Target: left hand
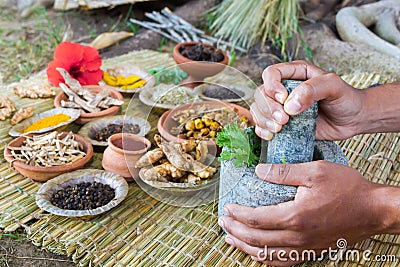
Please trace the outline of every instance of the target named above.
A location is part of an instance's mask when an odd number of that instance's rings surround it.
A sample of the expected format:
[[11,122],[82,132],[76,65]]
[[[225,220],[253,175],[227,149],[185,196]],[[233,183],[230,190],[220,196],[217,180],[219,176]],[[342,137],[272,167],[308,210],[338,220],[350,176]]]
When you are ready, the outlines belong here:
[[[284,250],[287,254],[292,250],[298,251],[300,255],[303,250],[314,249],[318,255],[324,249],[330,247],[335,250],[337,239],[344,238],[350,244],[360,241],[383,231],[381,218],[385,217],[380,206],[381,201],[377,201],[378,189],[382,187],[365,179],[356,170],[349,167],[325,161],[315,161],[310,163],[278,165],[261,164],[257,166],[256,173],[258,177],[273,183],[298,186],[297,193],[294,200],[276,205],[253,208],[234,204],[227,204],[224,209],[229,216],[223,216],[218,220],[219,225],[227,230],[226,242],[251,255],[253,259],[268,264],[283,266],[290,266],[309,259],[290,260],[288,254],[284,255],[288,261],[277,259],[277,250]],[[261,260],[257,257],[259,252],[264,249],[268,246],[267,260]],[[270,260],[269,253],[275,249],[274,257]]]

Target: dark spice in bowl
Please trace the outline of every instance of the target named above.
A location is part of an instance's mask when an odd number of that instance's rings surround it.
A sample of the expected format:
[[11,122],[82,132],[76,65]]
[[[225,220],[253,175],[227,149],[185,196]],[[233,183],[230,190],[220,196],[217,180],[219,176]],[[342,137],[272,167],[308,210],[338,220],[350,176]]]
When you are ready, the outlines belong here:
[[212,47],[213,46],[206,46],[200,43],[195,45],[189,46],[182,45],[179,49],[179,52],[185,57],[195,61],[205,61],[216,62],[220,62],[224,60],[224,56],[220,49]]
[[95,133],[94,138],[95,140],[100,141],[107,141],[107,140],[111,135],[123,132],[125,133],[129,133],[136,134],[140,132],[140,126],[137,124],[110,124],[106,126],[106,127],[99,131]]
[[210,86],[203,89],[202,94],[206,97],[218,99],[222,100],[227,99],[238,99],[244,97],[244,92],[237,90],[233,88],[227,88],[223,86],[217,85],[210,85]]
[[103,184],[98,182],[83,182],[73,185],[69,185],[62,189],[57,191],[52,195],[51,199],[51,203],[56,206],[62,209],[75,210],[83,210],[94,209],[105,205],[109,203],[115,196],[115,191],[112,187],[107,184]]

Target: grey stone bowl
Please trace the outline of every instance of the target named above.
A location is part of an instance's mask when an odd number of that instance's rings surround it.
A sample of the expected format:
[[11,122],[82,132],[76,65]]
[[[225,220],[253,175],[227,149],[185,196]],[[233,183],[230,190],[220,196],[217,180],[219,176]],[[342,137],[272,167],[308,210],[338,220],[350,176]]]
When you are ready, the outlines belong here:
[[[218,216],[228,215],[223,212],[223,208],[226,204],[231,203],[254,207],[273,205],[288,201],[293,200],[298,187],[275,184],[264,181],[258,178],[255,173],[255,167],[234,167],[233,160],[221,161],[221,168],[219,194]],[[348,165],[348,161],[338,145],[331,141],[315,141],[313,160],[324,160],[341,164]]]

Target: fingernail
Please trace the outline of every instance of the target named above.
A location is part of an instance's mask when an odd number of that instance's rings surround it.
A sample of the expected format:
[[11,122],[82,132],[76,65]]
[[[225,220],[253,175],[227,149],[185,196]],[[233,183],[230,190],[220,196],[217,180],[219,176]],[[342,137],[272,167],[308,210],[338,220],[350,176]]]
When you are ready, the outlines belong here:
[[282,112],[278,111],[274,111],[272,115],[275,121],[279,122],[283,121],[283,116]]
[[254,256],[251,256],[251,259],[254,261],[258,261],[258,258]]
[[234,243],[233,239],[228,236],[225,237],[225,242],[231,245],[235,244]]
[[261,164],[263,165],[258,165],[257,164],[256,169],[255,171],[257,176],[261,179],[266,178],[271,168],[271,165],[267,164]]
[[297,115],[301,110],[301,105],[297,99],[295,98],[291,98],[285,103],[284,108],[287,113],[291,115]]
[[224,226],[224,222],[220,217],[218,220],[218,225],[223,228],[226,228]]
[[285,98],[284,94],[280,93],[276,93],[275,95],[275,99],[277,100],[282,104],[284,103],[285,99]]
[[224,211],[227,215],[230,215],[230,211],[228,207],[226,206],[225,205],[223,209]]

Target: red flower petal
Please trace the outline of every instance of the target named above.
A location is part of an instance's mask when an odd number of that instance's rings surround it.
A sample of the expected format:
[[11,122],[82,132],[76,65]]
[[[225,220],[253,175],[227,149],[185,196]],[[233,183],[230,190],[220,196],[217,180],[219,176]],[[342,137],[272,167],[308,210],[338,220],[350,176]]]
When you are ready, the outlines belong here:
[[90,71],[97,71],[100,67],[102,63],[102,60],[97,49],[93,48],[89,46],[85,46],[84,48],[83,46],[83,55],[82,64],[85,65],[87,70]]
[[51,84],[55,86],[58,86],[60,82],[64,82],[64,78],[61,75],[56,69],[58,67],[66,69],[68,72],[70,68],[71,67],[67,64],[70,62],[65,62],[59,61],[53,60],[55,61],[50,62],[46,71],[48,79]]
[[103,78],[103,71],[100,69],[99,69],[95,71],[86,71],[82,73],[81,74],[80,76],[76,78],[80,83],[82,85],[97,85],[99,81]]
[[84,47],[78,43],[65,42],[61,42],[56,48],[54,52],[54,59],[59,61],[62,62],[69,62],[70,65],[77,64],[81,62],[83,58],[84,51]]

